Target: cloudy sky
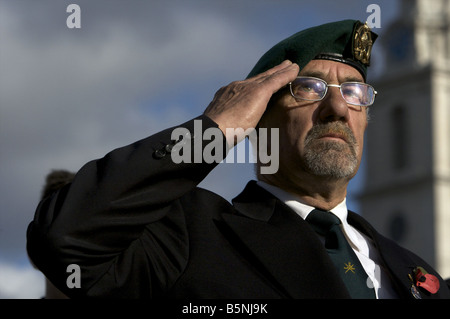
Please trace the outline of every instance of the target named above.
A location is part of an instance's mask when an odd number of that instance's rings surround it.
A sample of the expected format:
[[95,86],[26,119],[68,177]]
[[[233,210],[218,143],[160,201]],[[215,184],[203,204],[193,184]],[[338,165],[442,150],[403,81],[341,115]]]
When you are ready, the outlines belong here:
[[[374,3],[381,7],[381,28],[375,31],[380,34],[398,12],[398,2],[390,0],[317,0],[313,1],[293,0],[237,0],[203,1],[81,0],[0,0],[0,257],[0,298],[40,298],[44,293],[44,277],[30,266],[25,249],[25,233],[39,199],[46,174],[53,169],[65,169],[76,171],[89,160],[101,157],[109,151],[190,119],[202,113],[218,89],[232,81],[243,79],[263,53],[280,40],[302,29],[331,21],[350,18],[365,21],[370,14],[366,12],[367,5]],[[201,184],[231,200],[253,176],[252,164],[222,164]],[[81,9],[81,29],[69,29],[66,24],[67,5],[77,3]],[[364,180],[363,174],[351,185],[355,190]],[[382,65],[382,57],[373,57],[373,64]],[[350,208],[358,205],[350,200]]]

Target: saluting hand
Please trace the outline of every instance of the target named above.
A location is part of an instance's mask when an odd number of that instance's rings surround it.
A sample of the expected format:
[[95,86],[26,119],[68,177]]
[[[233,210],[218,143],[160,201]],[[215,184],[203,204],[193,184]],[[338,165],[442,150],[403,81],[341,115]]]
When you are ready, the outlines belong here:
[[246,80],[233,82],[217,91],[212,101],[203,113],[217,123],[219,127],[225,135],[229,146],[234,146],[246,136],[231,136],[227,136],[226,128],[241,128],[246,131],[249,128],[255,128],[266,109],[271,96],[284,86],[295,79],[299,71],[298,65],[286,60],[280,64],[260,74]]

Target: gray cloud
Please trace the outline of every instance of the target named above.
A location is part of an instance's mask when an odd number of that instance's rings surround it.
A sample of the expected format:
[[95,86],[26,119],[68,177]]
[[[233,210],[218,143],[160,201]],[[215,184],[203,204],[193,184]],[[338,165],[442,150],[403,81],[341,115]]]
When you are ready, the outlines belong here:
[[[234,76],[242,77],[251,66],[249,57],[255,56],[264,45],[260,38],[244,33],[233,20],[214,11],[202,12],[188,6],[179,7],[179,3],[153,2],[129,2],[79,1],[82,11],[82,29],[76,30],[68,29],[65,24],[65,3],[60,1],[2,1],[0,9],[2,16],[0,60],[1,65],[0,84],[1,108],[0,120],[1,174],[0,184],[2,203],[0,230],[0,248],[3,257],[24,261],[25,231],[37,204],[45,175],[53,168],[66,168],[76,171],[87,161],[100,157],[112,149],[132,142],[164,128],[187,120],[201,113],[212,98],[216,89]],[[240,48],[245,51],[248,60],[242,59]]]

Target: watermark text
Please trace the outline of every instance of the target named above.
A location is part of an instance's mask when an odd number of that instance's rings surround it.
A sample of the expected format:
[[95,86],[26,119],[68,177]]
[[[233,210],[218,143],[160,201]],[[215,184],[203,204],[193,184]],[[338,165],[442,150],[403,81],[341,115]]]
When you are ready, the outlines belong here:
[[221,130],[215,127],[203,130],[201,120],[194,120],[194,126],[193,135],[187,128],[181,127],[175,128],[172,132],[171,137],[173,141],[178,141],[171,149],[171,157],[173,162],[177,164],[182,163],[210,163],[260,163],[260,174],[273,174],[277,172],[279,167],[279,128],[259,128],[257,132],[255,129],[229,128],[226,129],[226,136],[233,140],[233,135],[238,139],[243,136],[247,136],[252,147],[245,147],[245,143],[241,143],[237,146],[229,149],[228,156],[225,158],[227,146]]

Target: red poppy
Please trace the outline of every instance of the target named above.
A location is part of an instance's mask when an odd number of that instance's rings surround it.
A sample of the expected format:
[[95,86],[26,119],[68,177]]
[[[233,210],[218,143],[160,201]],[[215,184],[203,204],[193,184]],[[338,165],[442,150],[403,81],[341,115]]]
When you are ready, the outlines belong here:
[[415,283],[417,287],[420,287],[428,291],[432,294],[434,294],[439,290],[440,286],[440,285],[439,281],[437,277],[431,274],[427,273],[424,268],[420,267],[414,268],[414,272],[416,281]]

